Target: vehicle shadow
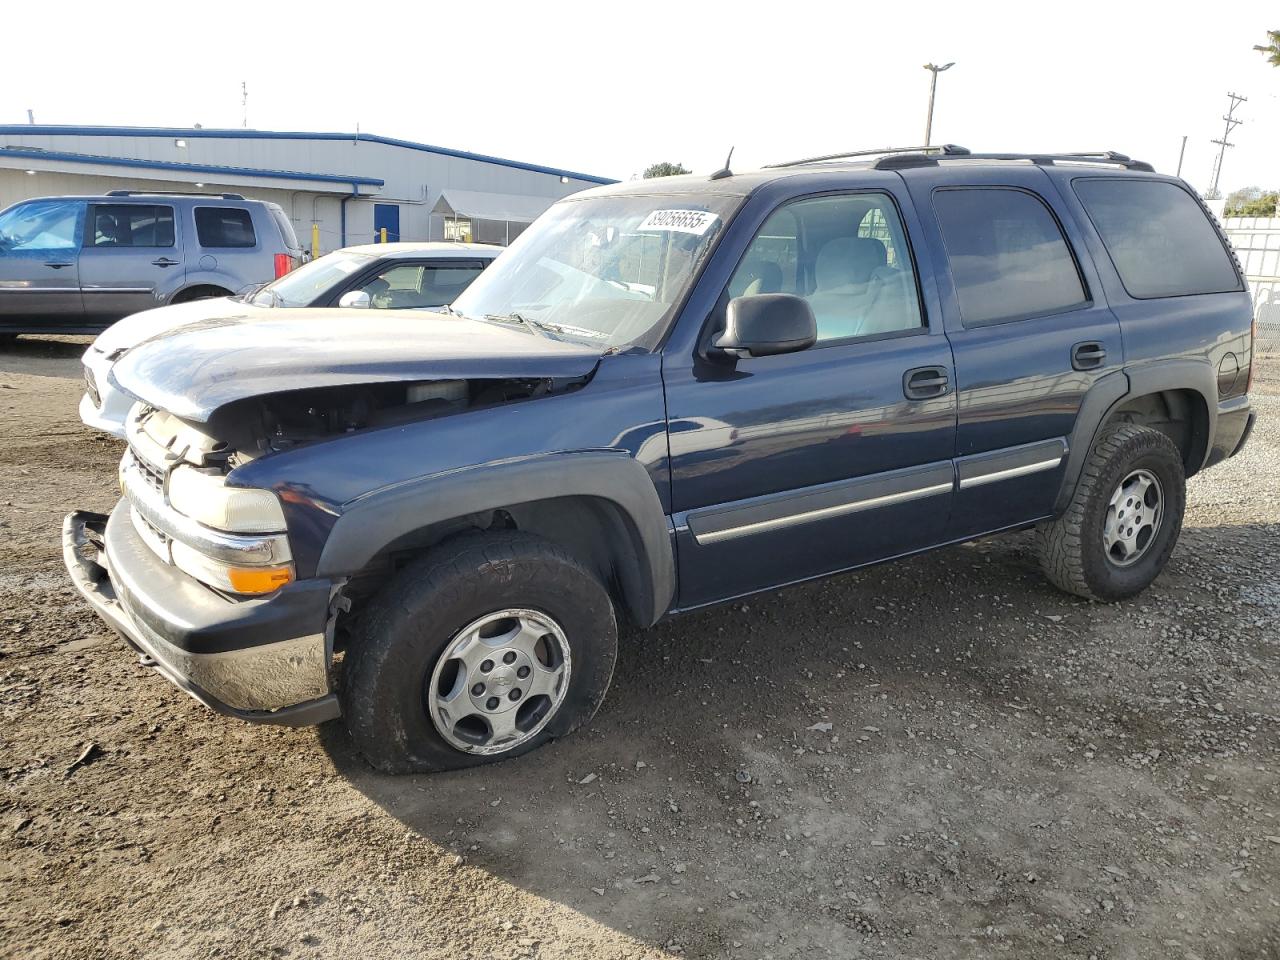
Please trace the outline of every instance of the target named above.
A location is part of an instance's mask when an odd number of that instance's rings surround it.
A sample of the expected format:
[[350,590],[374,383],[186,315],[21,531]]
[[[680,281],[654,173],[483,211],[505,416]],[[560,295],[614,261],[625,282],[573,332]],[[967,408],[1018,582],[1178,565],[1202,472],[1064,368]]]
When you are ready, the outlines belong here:
[[0,373],[17,373],[35,376],[67,378],[79,378],[82,374],[80,358],[93,338],[88,336],[61,336],[23,335],[8,343],[0,341]]
[[[930,956],[970,955],[985,944],[1016,955],[1040,955],[1061,930],[1081,957],[1134,936],[1134,910],[1159,925],[1161,883],[1125,885],[1125,917],[1097,912],[1098,870],[1080,864],[1127,863],[1140,854],[1130,821],[1097,813],[1118,804],[1147,818],[1194,816],[1182,801],[1149,779],[1135,789],[1132,752],[1182,741],[1181,721],[1134,694],[1130,658],[1146,684],[1196,676],[1206,661],[1161,657],[1163,620],[1135,626],[1135,614],[1184,600],[1210,605],[1203,566],[1243,550],[1240,530],[1265,553],[1275,525],[1189,529],[1168,571],[1140,601],[1106,607],[1062,595],[1041,580],[1028,533],[982,541],[677,618],[650,631],[625,634],[611,692],[596,719],[574,736],[519,759],[455,773],[402,777],[377,775],[358,757],[339,723],[322,727],[321,741],[339,770],[356,788],[420,836],[494,877],[568,907],[651,946],[693,956],[854,956],[874,947]],[[1118,664],[1109,647],[1122,639],[1128,648]],[[1212,835],[1214,823],[1193,821],[1195,828]]]

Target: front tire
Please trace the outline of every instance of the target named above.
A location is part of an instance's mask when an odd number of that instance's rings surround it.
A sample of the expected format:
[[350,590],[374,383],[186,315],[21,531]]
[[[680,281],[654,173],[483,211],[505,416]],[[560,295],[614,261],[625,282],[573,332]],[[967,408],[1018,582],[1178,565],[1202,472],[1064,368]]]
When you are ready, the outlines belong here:
[[1163,570],[1179,536],[1185,509],[1185,474],[1179,450],[1167,436],[1152,428],[1134,424],[1119,424],[1106,429],[1088,456],[1071,502],[1062,516],[1037,528],[1037,546],[1042,570],[1052,584],[1071,594],[1102,601],[1115,601],[1131,597],[1145,589]]
[[427,772],[461,768],[516,756],[570,733],[593,716],[607,691],[616,658],[617,630],[612,601],[600,581],[572,555],[549,541],[519,531],[470,535],[445,544],[405,568],[370,603],[369,612],[356,631],[344,662],[341,694],[346,724],[358,749],[375,768],[388,773]]

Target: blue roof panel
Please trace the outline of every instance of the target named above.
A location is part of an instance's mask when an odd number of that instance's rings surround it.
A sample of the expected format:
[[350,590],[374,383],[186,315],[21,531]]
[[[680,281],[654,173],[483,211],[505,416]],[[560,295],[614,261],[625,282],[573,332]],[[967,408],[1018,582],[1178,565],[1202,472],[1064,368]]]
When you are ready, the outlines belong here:
[[619,181],[582,173],[486,155],[364,133],[304,132],[263,131],[239,128],[216,129],[207,128],[134,127],[12,124],[0,126],[0,135],[101,136],[187,138],[254,139],[344,141],[356,141],[376,143],[568,178],[596,184],[611,184]]

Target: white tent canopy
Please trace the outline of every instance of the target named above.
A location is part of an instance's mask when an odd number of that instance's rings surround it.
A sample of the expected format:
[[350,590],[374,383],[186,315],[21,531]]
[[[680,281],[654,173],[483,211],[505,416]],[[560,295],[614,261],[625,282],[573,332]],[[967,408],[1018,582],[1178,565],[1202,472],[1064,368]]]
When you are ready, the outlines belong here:
[[442,192],[432,212],[450,217],[472,220],[506,221],[524,223],[530,223],[543,213],[557,198],[542,198],[510,194],[448,189]]

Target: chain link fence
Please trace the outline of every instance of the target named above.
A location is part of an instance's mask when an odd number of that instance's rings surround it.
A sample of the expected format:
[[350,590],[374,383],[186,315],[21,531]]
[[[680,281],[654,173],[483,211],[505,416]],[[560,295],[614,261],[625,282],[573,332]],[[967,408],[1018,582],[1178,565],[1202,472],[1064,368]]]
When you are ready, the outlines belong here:
[[1234,217],[1223,220],[1224,230],[1242,265],[1253,299],[1256,322],[1256,335],[1255,348],[1261,356],[1280,358],[1280,218],[1248,218]]

